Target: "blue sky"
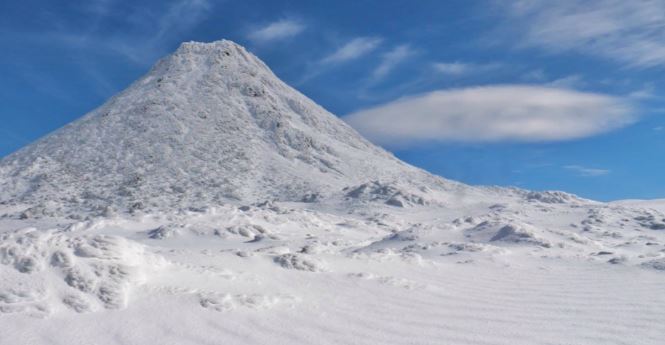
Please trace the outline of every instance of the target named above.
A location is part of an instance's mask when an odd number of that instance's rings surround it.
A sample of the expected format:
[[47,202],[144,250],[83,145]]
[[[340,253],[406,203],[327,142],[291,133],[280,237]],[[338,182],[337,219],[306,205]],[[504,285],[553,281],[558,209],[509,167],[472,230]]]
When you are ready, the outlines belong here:
[[226,38],[242,44],[266,62],[281,78],[334,113],[341,116],[369,138],[394,152],[398,157],[440,175],[472,184],[512,185],[532,189],[560,189],[598,200],[665,197],[665,103],[661,96],[665,88],[665,1],[572,0],[468,1],[310,1],[194,0],[142,1],[100,0],[63,2],[28,0],[0,3],[0,156],[4,156],[86,113],[148,71],[156,59],[174,50],[183,40],[210,41]]

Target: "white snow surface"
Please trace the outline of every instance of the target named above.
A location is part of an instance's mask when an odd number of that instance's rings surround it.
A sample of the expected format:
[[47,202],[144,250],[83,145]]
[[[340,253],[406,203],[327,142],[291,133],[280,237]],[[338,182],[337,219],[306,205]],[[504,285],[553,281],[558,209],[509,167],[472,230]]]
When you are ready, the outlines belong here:
[[561,192],[533,192],[510,188],[472,187],[439,178],[403,163],[365,140],[351,128],[276,78],[261,61],[231,41],[187,43],[155,66],[149,74],[93,112],[1,161],[0,169],[0,344],[530,344],[661,344],[665,336],[665,209],[659,201],[594,202]]

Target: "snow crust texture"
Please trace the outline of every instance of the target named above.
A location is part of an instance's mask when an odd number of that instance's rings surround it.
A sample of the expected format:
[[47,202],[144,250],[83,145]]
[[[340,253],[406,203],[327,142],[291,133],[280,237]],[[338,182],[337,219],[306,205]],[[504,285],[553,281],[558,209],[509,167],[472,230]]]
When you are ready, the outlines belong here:
[[65,307],[79,313],[110,309],[124,308],[127,304],[128,292],[132,286],[145,280],[146,269],[155,269],[165,262],[159,258],[145,252],[143,246],[119,236],[79,234],[75,231],[49,230],[39,230],[32,227],[0,235],[0,270],[3,280],[0,291],[0,313],[16,313],[25,312],[42,317],[47,316],[52,312]]

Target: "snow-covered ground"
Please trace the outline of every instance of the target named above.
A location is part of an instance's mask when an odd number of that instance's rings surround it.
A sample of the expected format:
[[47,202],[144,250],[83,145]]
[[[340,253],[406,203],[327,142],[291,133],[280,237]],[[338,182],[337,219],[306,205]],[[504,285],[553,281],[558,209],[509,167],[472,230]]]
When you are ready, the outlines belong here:
[[0,344],[604,344],[662,344],[665,337],[665,203],[656,201],[594,202],[561,192],[533,192],[512,188],[474,187],[436,177],[406,164],[361,137],[340,120],[276,78],[261,61],[230,41],[186,44],[131,87],[85,117],[0,161]]
[[615,201],[611,204],[617,205],[621,205],[630,207],[634,207],[649,208],[661,211],[661,212],[665,212],[665,199],[657,199],[653,200],[625,200]]
[[0,343],[5,344],[418,344],[661,344],[664,335],[665,231],[656,229],[665,216],[657,211],[605,205],[552,204],[529,200],[491,205],[467,201],[455,207],[417,206],[405,209],[379,203],[352,203],[342,211],[341,206],[286,203],[219,207],[176,214],[149,214],[96,219],[68,224],[66,220],[6,220],[0,223],[0,277]]

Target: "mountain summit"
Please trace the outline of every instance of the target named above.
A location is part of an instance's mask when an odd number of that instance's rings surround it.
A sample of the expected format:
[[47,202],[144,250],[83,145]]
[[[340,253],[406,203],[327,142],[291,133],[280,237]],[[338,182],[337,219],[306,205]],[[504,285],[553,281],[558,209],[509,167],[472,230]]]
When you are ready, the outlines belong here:
[[0,161],[0,202],[40,205],[40,212],[61,214],[73,209],[87,212],[94,211],[149,209],[201,206],[230,201],[256,201],[273,199],[297,201],[339,192],[344,188],[379,180],[427,181],[427,185],[445,185],[449,183],[399,161],[387,152],[371,144],[341,120],[277,78],[263,62],[240,46],[230,41],[223,40],[211,43],[185,42],[172,54],[159,61],[148,74],[92,112]]

